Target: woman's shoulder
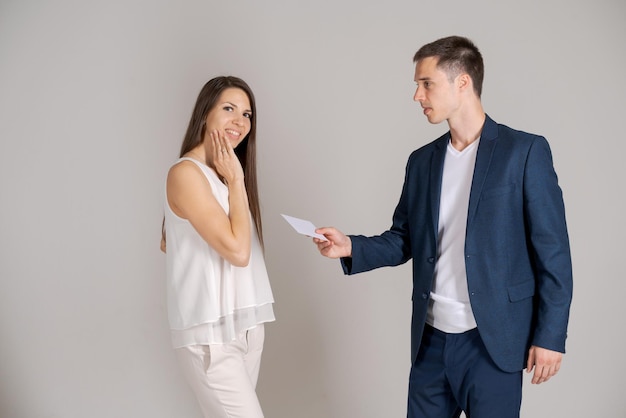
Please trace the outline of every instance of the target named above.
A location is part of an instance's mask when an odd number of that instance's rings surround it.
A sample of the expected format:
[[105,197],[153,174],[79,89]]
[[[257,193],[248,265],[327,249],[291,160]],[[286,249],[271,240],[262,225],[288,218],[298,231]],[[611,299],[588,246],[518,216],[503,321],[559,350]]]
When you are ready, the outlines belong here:
[[174,163],[170,168],[168,172],[168,176],[181,176],[185,177],[190,176],[195,176],[204,172],[201,166],[202,164],[201,162],[188,158],[183,157]]
[[167,180],[169,184],[191,185],[202,179],[206,179],[206,175],[199,162],[189,159],[180,159],[171,166],[168,172]]

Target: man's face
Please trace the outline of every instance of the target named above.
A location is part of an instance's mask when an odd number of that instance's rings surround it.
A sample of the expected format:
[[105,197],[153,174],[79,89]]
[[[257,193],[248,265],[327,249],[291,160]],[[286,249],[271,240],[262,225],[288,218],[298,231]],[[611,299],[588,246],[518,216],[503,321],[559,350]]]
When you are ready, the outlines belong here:
[[414,100],[419,102],[429,122],[433,124],[437,124],[449,119],[452,117],[459,106],[459,100],[458,89],[455,88],[456,84],[456,79],[451,82],[445,72],[437,68],[438,57],[426,57],[417,62],[415,72],[415,80],[417,87],[414,96]]

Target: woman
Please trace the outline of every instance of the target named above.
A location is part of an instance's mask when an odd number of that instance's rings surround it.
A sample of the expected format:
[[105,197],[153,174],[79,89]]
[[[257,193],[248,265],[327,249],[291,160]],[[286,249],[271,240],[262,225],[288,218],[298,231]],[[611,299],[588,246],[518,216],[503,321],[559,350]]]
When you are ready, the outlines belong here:
[[263,416],[255,390],[264,338],[264,323],[274,321],[273,298],[263,257],[261,221],[256,176],[256,111],[253,93],[244,81],[235,77],[218,77],[209,81],[200,92],[181,147],[180,158],[170,169],[167,177],[164,228],[161,246],[164,251],[167,235],[167,249],[166,253],[168,309],[172,340],[182,370],[194,392],[206,417],[236,417],[255,418]]

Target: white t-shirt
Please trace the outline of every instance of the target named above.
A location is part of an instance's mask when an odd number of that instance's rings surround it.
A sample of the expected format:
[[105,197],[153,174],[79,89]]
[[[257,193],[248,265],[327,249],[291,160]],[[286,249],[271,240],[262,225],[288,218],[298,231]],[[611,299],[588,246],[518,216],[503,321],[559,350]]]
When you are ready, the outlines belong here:
[[438,255],[427,317],[427,323],[440,330],[448,333],[461,333],[477,327],[470,304],[464,257],[466,229],[470,192],[479,140],[479,138],[461,151],[456,150],[449,141],[444,164],[441,191],[438,232],[439,236],[438,245]]
[[[262,249],[251,216],[250,218],[252,234],[250,262],[246,267],[236,267],[223,258],[201,237],[188,220],[178,217],[169,206],[166,195],[165,204],[165,224],[167,244],[166,258],[168,315],[174,349],[189,345],[222,343],[234,340],[238,333],[262,323],[274,320],[273,305],[274,301],[266,268]],[[214,195],[227,214],[229,210],[228,189],[220,180],[215,171],[199,161],[189,158],[181,158],[177,163],[183,160],[190,160],[200,167],[209,182]]]

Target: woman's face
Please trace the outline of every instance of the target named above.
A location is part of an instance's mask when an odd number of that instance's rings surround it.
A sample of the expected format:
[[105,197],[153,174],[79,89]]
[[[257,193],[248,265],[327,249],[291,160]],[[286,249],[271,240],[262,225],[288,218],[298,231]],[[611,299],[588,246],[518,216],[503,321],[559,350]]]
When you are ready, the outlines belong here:
[[238,88],[227,88],[220,95],[215,105],[208,114],[206,120],[206,134],[217,129],[230,142],[233,148],[236,148],[250,132],[251,126],[252,111],[249,99],[246,93],[242,90]]

